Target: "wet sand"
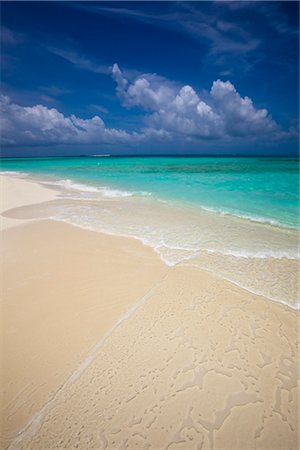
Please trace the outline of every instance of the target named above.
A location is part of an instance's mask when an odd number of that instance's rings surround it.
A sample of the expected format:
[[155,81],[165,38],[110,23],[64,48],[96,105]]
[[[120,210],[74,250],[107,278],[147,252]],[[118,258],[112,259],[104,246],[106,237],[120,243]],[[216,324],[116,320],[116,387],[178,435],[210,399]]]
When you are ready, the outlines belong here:
[[64,388],[53,402],[48,405],[23,436],[11,448],[33,449],[72,448],[95,448],[99,449],[136,448],[173,449],[222,448],[297,449],[298,445],[296,343],[297,339],[296,312],[256,296],[247,294],[232,284],[190,267],[173,268],[132,317],[120,325],[105,342],[88,368]]
[[[83,230],[70,225],[51,221],[22,221],[17,219],[5,224],[6,228],[2,233],[2,260],[1,264],[2,286],[2,364],[3,376],[1,386],[3,394],[1,416],[4,447],[26,425],[45,403],[51,398],[109,330],[164,274],[167,268],[150,248],[143,246],[140,242]],[[12,193],[18,192],[17,185],[23,193],[23,202],[29,200],[24,196],[37,185],[16,178],[6,185],[16,185]],[[56,196],[53,191],[42,188],[32,200],[41,200],[44,193],[45,200]]]
[[129,197],[106,197],[96,193],[64,188],[54,185],[59,191],[59,198],[38,204],[11,209],[3,214],[7,219],[39,219],[51,217],[80,227],[109,234],[126,236],[136,238],[154,248],[164,262],[169,265],[174,265],[184,261],[220,276],[254,293],[287,305],[295,309],[300,309],[299,286],[300,261],[298,257],[299,249],[299,237],[296,229],[286,229],[239,218],[195,209],[189,207],[170,205],[153,198],[135,196]]
[[[4,300],[4,357],[5,393],[10,413],[2,416],[10,438],[27,421],[26,429],[12,440],[9,448],[22,449],[87,448],[104,449],[255,449],[297,449],[299,445],[298,406],[299,382],[297,368],[298,356],[297,311],[252,293],[204,270],[184,264],[167,268],[153,251],[133,239],[112,237],[49,221],[39,221],[7,230],[3,233],[5,249],[4,284],[7,294]],[[97,343],[97,348],[88,352]]]

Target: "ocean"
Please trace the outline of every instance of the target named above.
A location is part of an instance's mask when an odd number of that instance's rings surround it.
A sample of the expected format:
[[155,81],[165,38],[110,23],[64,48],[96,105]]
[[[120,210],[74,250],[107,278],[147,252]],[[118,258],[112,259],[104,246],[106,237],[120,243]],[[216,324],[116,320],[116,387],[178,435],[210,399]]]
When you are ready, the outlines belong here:
[[192,264],[216,273],[252,292],[296,307],[298,303],[298,276],[299,184],[299,160],[292,158],[178,157],[111,157],[10,158],[1,160],[1,171],[12,175],[30,177],[59,189],[59,199],[37,207],[28,207],[24,214],[46,217],[71,223],[78,226],[106,233],[134,237],[155,249],[167,264]]

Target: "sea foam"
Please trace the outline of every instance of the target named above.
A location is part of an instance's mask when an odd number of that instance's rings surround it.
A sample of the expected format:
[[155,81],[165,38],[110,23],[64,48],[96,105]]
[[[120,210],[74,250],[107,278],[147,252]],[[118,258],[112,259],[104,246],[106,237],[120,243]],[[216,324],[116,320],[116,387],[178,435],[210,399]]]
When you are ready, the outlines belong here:
[[130,192],[125,190],[117,189],[111,187],[105,186],[98,186],[90,185],[74,182],[69,179],[64,179],[66,180],[52,181],[51,180],[51,184],[53,184],[64,187],[64,188],[81,192],[99,193],[101,196],[110,198],[125,197],[140,196],[144,197],[151,196],[151,193],[143,191],[134,191]]

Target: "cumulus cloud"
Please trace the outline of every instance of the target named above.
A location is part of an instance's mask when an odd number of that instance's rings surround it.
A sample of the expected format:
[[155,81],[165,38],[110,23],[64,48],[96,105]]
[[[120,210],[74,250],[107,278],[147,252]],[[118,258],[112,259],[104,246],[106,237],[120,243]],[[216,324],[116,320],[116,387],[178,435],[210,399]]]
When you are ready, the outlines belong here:
[[155,127],[161,127],[168,130],[172,130],[173,133],[205,138],[216,138],[221,136],[223,131],[220,118],[207,103],[201,100],[195,91],[191,86],[186,85],[180,89],[173,99],[173,100],[163,105],[148,118],[148,123]]
[[162,106],[167,102],[172,100],[174,87],[172,83],[162,77],[160,77],[155,74],[147,74],[142,76],[138,76],[133,83],[130,83],[124,76],[117,64],[114,64],[112,70],[112,74],[117,84],[117,92],[120,98],[122,99],[124,106],[130,107],[135,106],[140,106],[147,110],[155,110]]
[[102,119],[97,115],[90,119],[82,119],[73,115],[66,117],[55,108],[48,108],[42,105],[38,105],[25,107],[12,103],[8,96],[0,96],[0,107],[1,117],[0,121],[1,129],[1,143],[6,146],[21,145],[81,144],[122,143],[127,143],[143,141],[150,136],[155,137],[167,136],[167,134],[156,130],[145,130],[138,133],[129,133],[123,130],[106,127]]
[[218,80],[213,83],[210,94],[216,109],[221,116],[223,121],[225,130],[228,135],[237,136],[260,135],[272,135],[273,132],[275,137],[280,130],[278,124],[274,121],[266,109],[256,109],[251,99],[246,96],[243,99],[230,81],[223,82]]
[[210,92],[203,99],[191,86],[187,85],[180,87],[161,78],[159,83],[156,75],[139,75],[131,82],[125,78],[118,65],[114,64],[112,74],[117,84],[117,93],[125,107],[140,107],[147,112],[146,123],[153,128],[164,130],[174,134],[200,138],[214,139],[222,137],[249,137],[266,136],[276,138],[285,134],[274,120],[266,109],[257,109],[249,97],[241,97],[231,82],[218,80],[213,82]]
[[[257,109],[249,97],[242,97],[231,82],[218,80],[214,81],[210,91],[201,95],[190,85],[181,86],[155,74],[136,75],[132,80],[129,75],[125,76],[116,63],[111,70],[116,83],[117,94],[126,108],[137,107],[145,111],[141,128],[131,132],[121,129],[107,127],[101,117],[97,115],[87,120],[74,115],[66,116],[56,109],[39,104],[32,106],[21,106],[14,103],[7,96],[0,96],[0,108],[1,144],[5,146],[23,146],[78,144],[130,144],[156,141],[187,141],[203,139],[229,139],[238,138],[274,140],[296,136],[294,130],[284,131],[272,118],[266,109]],[[104,110],[98,107],[99,112]]]

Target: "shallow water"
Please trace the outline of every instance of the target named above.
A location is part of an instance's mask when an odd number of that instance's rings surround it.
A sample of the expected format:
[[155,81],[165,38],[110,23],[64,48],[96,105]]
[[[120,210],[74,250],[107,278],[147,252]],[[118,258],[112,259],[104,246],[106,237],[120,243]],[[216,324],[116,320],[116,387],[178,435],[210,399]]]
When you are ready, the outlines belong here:
[[107,190],[108,194],[114,191],[116,195],[151,195],[157,198],[179,203],[185,203],[223,213],[228,213],[260,221],[292,227],[299,226],[299,160],[291,158],[275,158],[167,157],[83,157],[79,158],[53,158],[1,159],[1,170],[25,171],[34,174],[42,174],[68,183],[85,185],[85,190],[98,188],[103,191]]
[[224,158],[52,158],[51,159],[5,160],[2,164],[2,170],[12,170],[24,172],[60,191],[60,199],[37,206],[27,207],[7,213],[17,217],[49,217],[89,229],[107,233],[134,237],[155,249],[166,263],[170,265],[181,263],[192,264],[213,272],[255,293],[261,294],[271,299],[295,306],[299,302],[297,276],[299,272],[298,245],[298,161],[289,159]]

